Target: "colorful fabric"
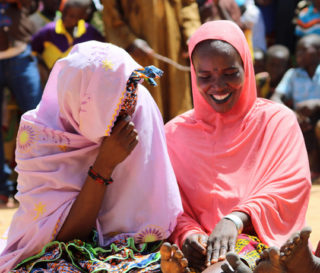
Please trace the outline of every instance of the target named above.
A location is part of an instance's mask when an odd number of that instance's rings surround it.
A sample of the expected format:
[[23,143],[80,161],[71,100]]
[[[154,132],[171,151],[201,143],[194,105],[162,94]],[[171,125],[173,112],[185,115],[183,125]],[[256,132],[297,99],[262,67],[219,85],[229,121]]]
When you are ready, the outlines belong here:
[[243,87],[239,99],[230,111],[223,113],[216,112],[205,100],[198,91],[194,67],[191,66],[192,85],[194,102],[194,109],[179,116],[166,124],[166,134],[169,153],[179,185],[184,209],[184,213],[178,219],[178,223],[172,238],[180,246],[188,235],[196,233],[210,234],[222,217],[234,211],[244,212],[249,215],[257,236],[263,243],[280,247],[287,240],[287,236],[305,226],[305,219],[310,193],[311,186],[308,159],[303,137],[297,120],[293,112],[284,106],[268,100],[257,98],[254,70],[251,56],[246,40],[240,28],[235,24],[229,21],[214,21],[203,24],[191,38],[189,44],[189,57],[197,44],[204,40],[211,39],[223,40],[229,43],[237,50],[243,61],[245,77]]
[[[127,82],[133,71],[141,68],[126,51],[111,44],[92,41],[75,45],[68,56],[58,61],[52,70],[41,101],[36,109],[28,112],[22,116],[18,134],[16,155],[18,178],[18,193],[16,197],[20,204],[9,230],[7,245],[0,257],[0,273],[6,272],[22,260],[40,251],[44,245],[55,239],[86,179],[89,168],[95,161],[103,138],[110,135],[113,125],[117,118],[126,95]],[[99,246],[106,246],[117,240],[133,236],[136,243],[151,242],[166,239],[172,232],[176,224],[176,218],[183,210],[176,180],[167,151],[162,118],[160,112],[150,94],[143,85],[138,84],[136,109],[131,118],[139,137],[139,143],[128,157],[115,168],[112,174],[113,183],[108,186],[96,223]]]
[[[268,246],[264,244],[262,244],[260,240],[256,237],[245,234],[240,234],[237,239],[235,247],[235,252],[238,253],[239,257],[249,266],[253,272],[256,266],[256,261],[260,258],[261,254]],[[201,273],[196,270],[192,268],[191,271],[193,273]]]
[[162,242],[147,243],[136,245],[133,238],[128,238],[125,240],[120,240],[113,243],[109,246],[104,248],[98,247],[93,243],[86,243],[80,240],[75,240],[65,243],[56,241],[48,243],[37,255],[28,258],[19,264],[15,269],[10,271],[10,273],[32,273],[44,271],[48,273],[52,272],[72,272],[76,273],[81,272],[99,272],[103,271],[120,273],[133,272],[141,273],[148,272],[160,272],[160,255],[159,248]]
[[240,258],[244,260],[251,269],[252,270],[254,270],[256,266],[256,262],[260,257],[260,255],[267,247],[268,249],[267,245],[261,243],[261,242],[257,237],[244,234],[240,234],[237,239],[237,241],[235,247],[235,252],[239,253]]
[[271,89],[270,83],[271,79],[269,73],[267,72],[260,72],[255,75],[257,90],[257,95],[260,97],[269,99],[272,95],[274,91],[272,87]]
[[295,34],[300,37],[309,34],[319,34],[320,36],[320,11],[316,9],[313,5],[314,4],[310,4],[310,6],[302,10],[298,15],[296,22]]
[[121,110],[125,111],[130,115],[132,115],[137,101],[137,87],[138,83],[144,80],[145,80],[151,84],[151,85],[156,86],[157,84],[154,80],[153,78],[158,78],[162,76],[163,72],[159,69],[153,66],[150,66],[143,69],[138,69],[132,72],[132,73],[127,83],[126,92],[126,96],[121,106]]
[[276,92],[283,95],[288,99],[292,99],[295,107],[298,103],[313,99],[320,99],[320,66],[319,64],[312,78],[311,79],[306,70],[302,68],[292,68],[287,71],[276,88]]
[[68,32],[65,28],[61,18],[55,22],[49,23],[34,35],[31,43],[33,52],[40,55],[44,61],[47,67],[51,69],[56,61],[61,58],[67,56],[71,49],[73,45],[90,40],[94,40],[103,42],[104,38],[96,29],[89,24],[81,20],[78,23],[77,30],[73,38]]

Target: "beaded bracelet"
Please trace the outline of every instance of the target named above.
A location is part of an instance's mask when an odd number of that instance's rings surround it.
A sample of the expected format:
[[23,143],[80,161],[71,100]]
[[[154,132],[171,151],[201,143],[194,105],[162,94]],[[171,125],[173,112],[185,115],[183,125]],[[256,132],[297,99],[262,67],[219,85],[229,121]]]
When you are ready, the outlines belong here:
[[94,171],[92,166],[90,166],[88,173],[88,174],[92,179],[101,184],[103,184],[107,186],[108,185],[112,183],[113,181],[114,180],[110,177],[111,178],[105,178],[103,177],[95,171]]

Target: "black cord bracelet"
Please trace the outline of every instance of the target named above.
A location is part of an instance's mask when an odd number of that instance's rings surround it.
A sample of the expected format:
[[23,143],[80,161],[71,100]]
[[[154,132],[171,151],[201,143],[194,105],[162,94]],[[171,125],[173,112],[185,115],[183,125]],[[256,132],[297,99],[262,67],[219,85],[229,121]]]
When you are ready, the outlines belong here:
[[105,178],[99,174],[95,171],[94,171],[92,166],[90,166],[88,173],[88,174],[92,179],[101,184],[103,184],[107,186],[108,185],[112,183],[113,181],[114,180],[110,177],[111,178]]

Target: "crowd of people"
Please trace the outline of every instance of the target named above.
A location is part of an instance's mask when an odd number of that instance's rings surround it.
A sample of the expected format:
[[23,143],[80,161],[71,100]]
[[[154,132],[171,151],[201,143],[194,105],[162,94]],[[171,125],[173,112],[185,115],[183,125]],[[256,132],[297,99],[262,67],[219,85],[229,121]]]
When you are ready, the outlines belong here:
[[275,0],[59,0],[0,0],[0,80],[3,97],[0,102],[2,123],[0,157],[0,201],[4,207],[19,206],[8,231],[8,237],[0,251],[0,273],[15,272],[154,272],[175,273],[192,272],[277,273],[319,272],[320,262],[312,252],[308,240],[311,230],[305,227],[311,186],[320,176],[320,1]]

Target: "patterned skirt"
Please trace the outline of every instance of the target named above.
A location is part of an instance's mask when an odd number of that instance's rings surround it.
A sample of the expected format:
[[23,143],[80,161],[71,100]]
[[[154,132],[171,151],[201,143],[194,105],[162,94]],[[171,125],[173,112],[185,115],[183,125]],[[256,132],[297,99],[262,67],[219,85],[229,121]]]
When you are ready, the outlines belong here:
[[[34,256],[28,258],[21,262],[15,269],[9,272],[22,273],[41,273],[66,272],[70,273],[91,272],[115,272],[119,273],[132,272],[138,273],[153,272],[161,272],[160,265],[160,254],[159,249],[163,241],[136,245],[133,238],[124,239],[116,241],[106,248],[97,247],[94,243],[88,243],[78,240],[74,240],[66,243],[54,241],[46,245],[41,252]],[[256,260],[260,258],[261,252],[268,247],[261,243],[257,237],[241,234],[238,237],[235,250],[246,264],[253,270],[256,265]]]
[[132,237],[125,240],[117,241],[106,248],[96,247],[92,244],[86,243],[79,240],[74,240],[66,243],[54,241],[46,245],[40,253],[34,256],[28,258],[21,262],[15,269],[9,272],[32,273],[74,272],[78,273],[83,272],[115,272],[119,273],[132,272],[137,272],[141,273],[148,272],[161,272],[160,267],[160,256],[159,249],[162,242],[147,243],[136,245]]

